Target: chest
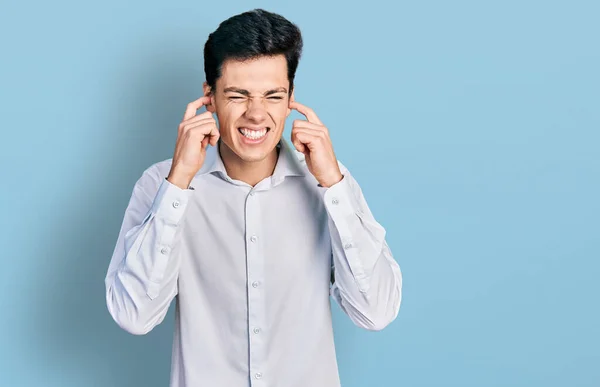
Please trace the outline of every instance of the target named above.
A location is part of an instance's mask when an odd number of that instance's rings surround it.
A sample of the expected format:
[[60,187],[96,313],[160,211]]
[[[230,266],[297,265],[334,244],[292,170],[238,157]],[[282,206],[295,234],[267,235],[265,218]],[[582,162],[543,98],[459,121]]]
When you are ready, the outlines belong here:
[[267,190],[253,190],[246,187],[228,187],[224,189],[208,189],[204,191],[200,188],[188,206],[182,229],[181,247],[182,263],[180,274],[180,282],[189,287],[203,287],[225,289],[222,294],[227,301],[227,295],[245,291],[252,284],[258,283],[274,292],[294,282],[327,284],[329,280],[331,267],[331,247],[327,213],[319,191],[313,190],[298,181],[292,181]]

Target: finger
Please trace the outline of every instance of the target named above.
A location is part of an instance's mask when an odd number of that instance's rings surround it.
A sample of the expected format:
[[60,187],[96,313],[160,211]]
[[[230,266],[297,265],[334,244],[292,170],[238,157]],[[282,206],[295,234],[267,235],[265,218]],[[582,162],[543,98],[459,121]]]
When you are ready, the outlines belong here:
[[301,143],[305,149],[308,148],[308,150],[313,150],[317,144],[321,141],[321,137],[310,133],[307,133],[303,131],[300,131],[295,133],[295,139]]
[[210,145],[212,146],[216,146],[218,141],[220,137],[220,134],[216,126],[217,125],[215,125],[210,133]]
[[211,146],[216,146],[218,140],[218,136],[215,136],[217,137],[210,135],[209,137],[208,135],[204,137],[201,143],[203,148],[206,149],[210,143]]
[[306,148],[302,142],[297,137],[295,132],[292,132],[291,137],[291,141],[294,146],[299,152],[304,153],[306,152]]
[[219,138],[220,134],[218,130],[214,124],[208,123],[209,124],[204,124],[188,129],[185,134],[190,137],[196,137],[204,139],[205,138],[209,138],[210,144],[214,146]]
[[183,122],[180,125],[180,130],[185,132],[186,131],[190,129],[201,125],[214,124],[216,125],[216,121],[212,117],[210,118],[205,118],[200,120],[192,121],[191,120]]
[[198,109],[205,105],[210,104],[210,97],[208,96],[204,96],[188,104],[185,112],[183,120],[188,120],[196,115]]
[[294,120],[293,123],[292,127],[295,128],[304,128],[318,130],[328,133],[328,131],[326,127],[322,125],[309,122],[305,120]]
[[208,134],[209,138],[209,142],[211,146],[216,146],[219,138],[220,138],[220,133],[216,125],[217,124],[212,124],[208,127],[210,128],[210,132]]
[[316,139],[324,140],[328,139],[328,138],[327,134],[323,131],[319,129],[305,128],[300,128],[296,127],[292,129],[293,132],[298,133],[303,133],[312,136]]
[[190,123],[202,120],[209,118],[214,120],[214,117],[212,112],[206,111],[191,118],[187,120],[184,120],[180,123],[184,125]]
[[307,118],[309,122],[322,125],[322,124],[315,112],[311,109],[295,101],[290,101],[289,106],[291,109],[295,109],[296,110],[302,114]]
[[302,153],[304,153],[306,152],[306,148],[304,144],[303,144],[298,140],[292,140],[292,143],[297,150]]

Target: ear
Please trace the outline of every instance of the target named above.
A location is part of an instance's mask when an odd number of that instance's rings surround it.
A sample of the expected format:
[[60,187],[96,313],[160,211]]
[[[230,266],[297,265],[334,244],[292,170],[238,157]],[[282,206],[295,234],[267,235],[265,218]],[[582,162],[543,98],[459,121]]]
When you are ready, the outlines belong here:
[[215,101],[214,94],[211,89],[207,82],[203,82],[203,88],[204,96],[210,96],[211,100],[210,104],[206,105],[206,108],[208,112],[214,113],[216,112],[215,105]]
[[[295,89],[296,88],[292,89],[292,92],[290,96],[289,101],[291,102],[295,100],[294,91],[295,93]],[[288,105],[286,117],[288,117],[292,110]]]

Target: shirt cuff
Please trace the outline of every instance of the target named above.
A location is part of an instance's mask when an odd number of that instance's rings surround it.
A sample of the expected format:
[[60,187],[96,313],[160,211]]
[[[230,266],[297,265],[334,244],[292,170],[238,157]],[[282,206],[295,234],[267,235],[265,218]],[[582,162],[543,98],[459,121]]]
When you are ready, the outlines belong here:
[[358,201],[354,195],[351,178],[345,174],[342,180],[326,189],[324,193],[324,202],[327,210],[334,220],[346,218],[350,216],[356,216],[356,214],[360,212],[360,207]]
[[365,241],[361,232],[362,228],[361,220],[360,216],[361,210],[359,202],[355,196],[354,183],[350,175],[344,175],[341,181],[326,189],[324,193],[324,203],[331,220],[337,231],[340,240],[332,236],[333,250],[335,251],[342,252],[360,291],[364,293],[368,290],[368,277],[365,266],[359,253],[359,245]]
[[165,220],[168,224],[178,225],[186,209],[193,188],[186,189],[182,189],[170,182],[165,178],[161,184],[152,205],[152,212],[158,217]]

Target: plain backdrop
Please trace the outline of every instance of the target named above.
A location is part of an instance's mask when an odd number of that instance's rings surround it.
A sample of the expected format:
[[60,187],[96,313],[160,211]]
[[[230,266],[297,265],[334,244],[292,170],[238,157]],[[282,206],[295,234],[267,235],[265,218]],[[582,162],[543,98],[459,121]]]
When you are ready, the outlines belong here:
[[[112,322],[105,305],[104,278],[133,184],[148,165],[171,157],[178,127],[187,103],[202,95],[204,41],[222,19],[259,6],[286,16],[302,29],[306,45],[297,75],[297,100],[314,109],[330,131],[338,158],[355,174],[378,221],[386,228],[388,242],[404,273],[404,294],[399,318],[384,331],[373,333],[354,327],[335,304],[333,310],[340,373],[343,387],[599,386],[600,199],[600,7],[597,1],[384,1],[352,2],[302,1],[43,1],[3,1],[0,8],[0,114],[1,144],[0,386],[88,387],[168,386],[173,324],[173,307],[164,323],[144,337],[129,335]],[[289,137],[291,121],[301,116],[294,112],[284,134]]]

